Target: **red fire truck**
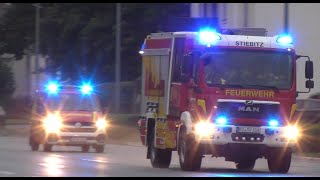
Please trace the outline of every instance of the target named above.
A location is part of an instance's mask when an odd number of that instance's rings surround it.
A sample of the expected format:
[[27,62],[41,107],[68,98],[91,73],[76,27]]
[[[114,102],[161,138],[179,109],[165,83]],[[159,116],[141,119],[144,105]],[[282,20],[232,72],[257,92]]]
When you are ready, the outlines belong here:
[[301,135],[294,113],[296,108],[296,98],[298,93],[296,87],[296,63],[298,59],[306,59],[305,68],[306,88],[310,90],[314,86],[313,77],[313,63],[308,56],[297,55],[292,42],[292,37],[287,34],[268,37],[264,34],[255,36],[247,34],[248,29],[227,30],[228,33],[218,32],[214,29],[206,28],[196,32],[181,32],[153,33],[147,36],[140,52],[142,56],[142,94],[141,115],[138,122],[142,144],[148,147],[147,156],[154,168],[168,168],[170,164],[173,150],[178,152],[181,170],[189,171],[200,170],[203,155],[212,155],[212,157],[224,157],[226,161],[233,161],[238,170],[250,170],[254,168],[255,163],[258,158],[266,158],[270,172],[288,173],[290,167],[292,154]]
[[44,89],[36,92],[34,98],[32,110],[32,123],[30,132],[29,143],[33,151],[37,151],[42,143],[44,151],[51,151],[54,145],[73,146],[80,146],[83,152],[88,152],[91,147],[95,148],[96,152],[103,153],[106,140],[107,121],[100,105],[98,97],[90,84],[85,84],[81,86],[60,85],[55,82],[50,82]]

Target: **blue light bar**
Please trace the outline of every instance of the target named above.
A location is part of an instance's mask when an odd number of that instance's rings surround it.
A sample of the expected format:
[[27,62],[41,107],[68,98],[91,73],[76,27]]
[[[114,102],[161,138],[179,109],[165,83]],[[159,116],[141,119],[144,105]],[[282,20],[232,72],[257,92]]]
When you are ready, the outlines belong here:
[[285,45],[292,44],[293,43],[293,39],[292,38],[290,35],[282,35],[278,37],[276,41],[278,43]]
[[227,124],[227,118],[223,116],[219,116],[216,120],[215,122],[220,125],[224,125]]
[[198,33],[199,37],[199,39],[198,39],[200,44],[205,45],[209,47],[212,45],[213,45],[219,40],[221,40],[221,38],[219,34],[214,30],[206,29],[208,30],[203,30]]
[[278,126],[279,124],[278,120],[274,119],[270,119],[272,120],[269,120],[268,125],[274,127]]
[[85,84],[81,86],[81,92],[84,94],[90,94],[92,92],[93,88],[92,86],[88,84]]
[[47,91],[51,94],[53,94],[57,93],[59,89],[59,85],[58,84],[54,82],[50,82],[50,83],[46,85],[46,87]]

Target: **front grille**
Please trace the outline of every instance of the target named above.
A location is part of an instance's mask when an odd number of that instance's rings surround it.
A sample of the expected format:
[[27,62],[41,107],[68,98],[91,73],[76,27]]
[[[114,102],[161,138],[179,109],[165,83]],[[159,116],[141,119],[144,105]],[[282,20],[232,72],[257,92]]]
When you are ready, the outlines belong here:
[[217,116],[227,116],[229,123],[231,123],[235,125],[239,125],[243,124],[250,125],[250,123],[244,123],[243,119],[248,119],[245,121],[249,122],[253,122],[252,125],[266,125],[268,120],[272,118],[279,118],[280,116],[280,104],[276,104],[259,102],[255,102],[249,105],[246,104],[245,101],[241,102],[237,101],[233,102],[227,101],[229,102],[218,102],[217,107]]
[[63,128],[62,127],[61,132],[77,132],[82,133],[80,132],[85,133],[89,132],[91,133],[96,132],[97,128]]
[[75,123],[81,123],[81,126],[94,126],[95,125],[94,122],[90,121],[92,122],[86,122],[72,121],[67,121],[62,123],[65,125],[74,126],[77,124]]

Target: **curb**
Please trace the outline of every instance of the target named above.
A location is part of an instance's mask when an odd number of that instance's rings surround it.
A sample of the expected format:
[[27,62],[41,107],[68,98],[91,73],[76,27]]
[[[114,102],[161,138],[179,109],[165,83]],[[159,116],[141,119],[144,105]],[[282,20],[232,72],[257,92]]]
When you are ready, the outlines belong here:
[[320,158],[314,157],[303,156],[297,155],[293,155],[294,158],[298,159],[311,160],[320,161]]

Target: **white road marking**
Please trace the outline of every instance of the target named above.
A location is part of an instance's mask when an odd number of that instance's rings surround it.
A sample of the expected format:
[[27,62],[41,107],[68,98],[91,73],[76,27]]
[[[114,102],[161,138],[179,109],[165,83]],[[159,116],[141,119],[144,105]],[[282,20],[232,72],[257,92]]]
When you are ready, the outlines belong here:
[[102,163],[107,163],[107,161],[100,160],[90,159],[82,159],[80,160],[89,161]]
[[7,175],[11,175],[16,174],[16,173],[8,171],[0,171],[0,174]]

